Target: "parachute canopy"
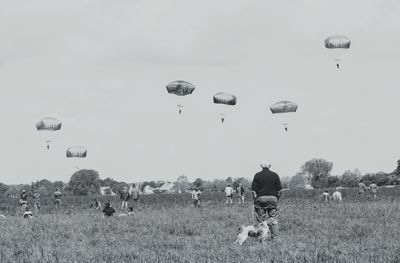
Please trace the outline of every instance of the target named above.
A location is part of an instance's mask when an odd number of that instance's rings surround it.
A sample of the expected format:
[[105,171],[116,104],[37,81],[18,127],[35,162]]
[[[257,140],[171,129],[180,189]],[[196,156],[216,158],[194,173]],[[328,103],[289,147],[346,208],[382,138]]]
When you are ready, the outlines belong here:
[[325,47],[329,49],[343,48],[346,49],[350,48],[351,41],[350,40],[350,39],[345,36],[337,35],[329,37],[325,41]]
[[170,83],[166,86],[168,93],[177,95],[179,96],[183,96],[187,95],[192,94],[195,88],[196,87],[192,84],[188,82],[180,80],[175,81]]
[[73,147],[69,147],[66,152],[66,156],[69,158],[72,157],[85,158],[87,155],[87,149],[85,147],[79,146],[75,146]]
[[47,117],[40,120],[36,123],[36,126],[37,130],[41,130],[56,131],[61,129],[62,123],[61,121],[55,118],[51,117]]
[[217,104],[236,105],[237,100],[236,96],[233,95],[228,93],[222,92],[215,94],[212,101]]
[[273,114],[277,113],[281,113],[296,112],[298,107],[298,106],[296,103],[288,101],[280,101],[270,106],[270,109]]

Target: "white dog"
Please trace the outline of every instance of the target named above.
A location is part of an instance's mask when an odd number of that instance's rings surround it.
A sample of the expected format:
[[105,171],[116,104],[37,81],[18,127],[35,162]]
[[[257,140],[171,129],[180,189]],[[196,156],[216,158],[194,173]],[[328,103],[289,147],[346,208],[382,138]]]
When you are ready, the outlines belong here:
[[262,222],[255,225],[243,226],[241,226],[238,230],[237,240],[236,240],[234,244],[242,245],[246,240],[248,237],[252,237],[256,238],[261,242],[266,241],[269,235],[269,228],[266,222]]

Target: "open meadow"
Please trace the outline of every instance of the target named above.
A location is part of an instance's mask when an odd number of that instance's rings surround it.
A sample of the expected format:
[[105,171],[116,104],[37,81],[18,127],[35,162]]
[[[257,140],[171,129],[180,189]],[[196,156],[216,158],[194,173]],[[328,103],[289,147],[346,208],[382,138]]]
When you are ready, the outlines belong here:
[[[318,198],[321,191],[285,191],[280,201],[279,226],[279,239],[261,244],[250,238],[241,246],[233,245],[238,227],[252,223],[251,204],[248,197],[245,204],[225,205],[223,193],[205,193],[203,197],[202,209],[194,209],[187,194],[166,194],[141,196],[133,217],[123,217],[103,218],[100,211],[87,208],[92,197],[69,197],[64,200],[65,206],[58,210],[54,208],[50,199],[43,199],[42,212],[33,219],[24,219],[18,215],[15,206],[16,201],[2,200],[1,210],[8,218],[0,222],[0,262],[400,262],[400,217],[399,188],[381,189],[377,199],[373,200],[368,196],[361,198],[357,196],[356,189],[346,189],[342,191],[344,200],[342,204],[328,203],[321,203]],[[109,200],[116,209],[119,205],[118,197],[101,197],[102,203]],[[119,208],[117,213],[124,213]]]

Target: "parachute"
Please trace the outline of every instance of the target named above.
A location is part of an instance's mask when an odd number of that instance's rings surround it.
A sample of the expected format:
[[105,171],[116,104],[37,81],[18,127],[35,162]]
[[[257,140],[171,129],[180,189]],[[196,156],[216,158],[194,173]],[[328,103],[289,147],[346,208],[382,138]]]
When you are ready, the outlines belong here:
[[[272,114],[278,114],[285,113],[296,112],[298,107],[299,106],[295,103],[290,101],[280,101],[270,106],[270,111],[271,109]],[[288,123],[283,123],[284,128],[287,133],[288,130]]]
[[[335,35],[325,39],[325,47],[328,49],[349,49],[351,44],[351,40],[345,36],[339,35]],[[342,60],[339,58],[335,58],[337,70],[338,69],[340,68],[340,64],[338,63]]]
[[85,158],[87,155],[87,149],[85,147],[79,146],[75,146],[73,147],[69,147],[66,151],[66,157],[71,158],[69,157]]
[[[216,104],[220,104],[231,105],[231,106],[236,105],[237,100],[236,96],[233,95],[228,93],[222,92],[215,94],[213,98],[213,102]],[[221,118],[221,123],[224,123],[225,118],[226,114],[222,113],[220,114]]]
[[180,96],[184,96],[187,95],[192,94],[195,88],[196,87],[192,84],[188,82],[180,80],[179,80],[172,82],[167,85],[166,86],[168,93]]
[[280,101],[270,106],[270,109],[273,114],[279,113],[283,113],[296,112],[298,107],[299,106],[295,103],[290,101]]
[[236,105],[237,100],[236,96],[233,95],[228,93],[222,92],[221,92],[214,95],[213,100],[214,103],[217,104]]
[[[195,88],[196,87],[192,84],[188,82],[182,80],[178,80],[173,82],[172,82],[167,85],[166,86],[167,91],[169,94],[173,94],[179,96],[184,96],[192,94]],[[178,105],[178,111],[180,115],[182,112],[183,105],[179,104]]]
[[61,121],[55,118],[51,117],[47,117],[40,120],[36,123],[36,126],[37,130],[41,131],[42,130],[52,131],[56,131],[61,129],[62,123]]
[[329,49],[333,49],[340,48],[346,49],[350,48],[351,42],[351,40],[345,36],[340,35],[336,35],[334,36],[328,37],[325,41],[325,47]]

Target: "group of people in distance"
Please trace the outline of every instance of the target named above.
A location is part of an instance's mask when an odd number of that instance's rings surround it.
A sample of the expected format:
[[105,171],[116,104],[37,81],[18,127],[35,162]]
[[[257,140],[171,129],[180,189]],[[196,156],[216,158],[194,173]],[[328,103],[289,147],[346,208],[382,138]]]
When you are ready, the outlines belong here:
[[[125,210],[129,211],[125,214],[126,213],[119,214],[119,216],[132,216],[134,215],[133,206],[128,207],[129,201],[130,200],[132,199],[135,203],[138,201],[139,197],[139,192],[137,188],[136,187],[130,192],[129,192],[127,187],[125,186],[121,192],[120,195],[121,205],[121,210]],[[103,212],[105,217],[109,217],[113,216],[116,212],[109,202],[107,202],[104,207]],[[101,210],[101,205],[99,201],[96,199],[98,203],[98,208],[99,206]]]
[[239,183],[235,190],[233,188],[229,182],[225,189],[226,200],[226,204],[232,204],[233,202],[233,195],[235,191],[237,194],[239,204],[240,203],[244,203],[244,200],[245,190],[241,183]]
[[367,187],[364,182],[360,181],[358,185],[358,193],[361,195],[363,195],[369,190],[374,199],[376,198],[378,189],[379,188],[376,184],[375,181],[371,181],[373,182]]
[[[22,190],[22,192],[20,195],[19,204],[24,218],[33,218],[33,213],[30,208],[28,204],[28,200],[29,194],[25,191],[27,190]],[[38,213],[40,209],[40,196],[39,191],[35,189],[31,195],[33,200],[33,206],[35,210],[36,213]],[[55,206],[57,207],[61,207],[62,205],[62,195],[61,191],[57,188],[53,195],[54,197]]]

